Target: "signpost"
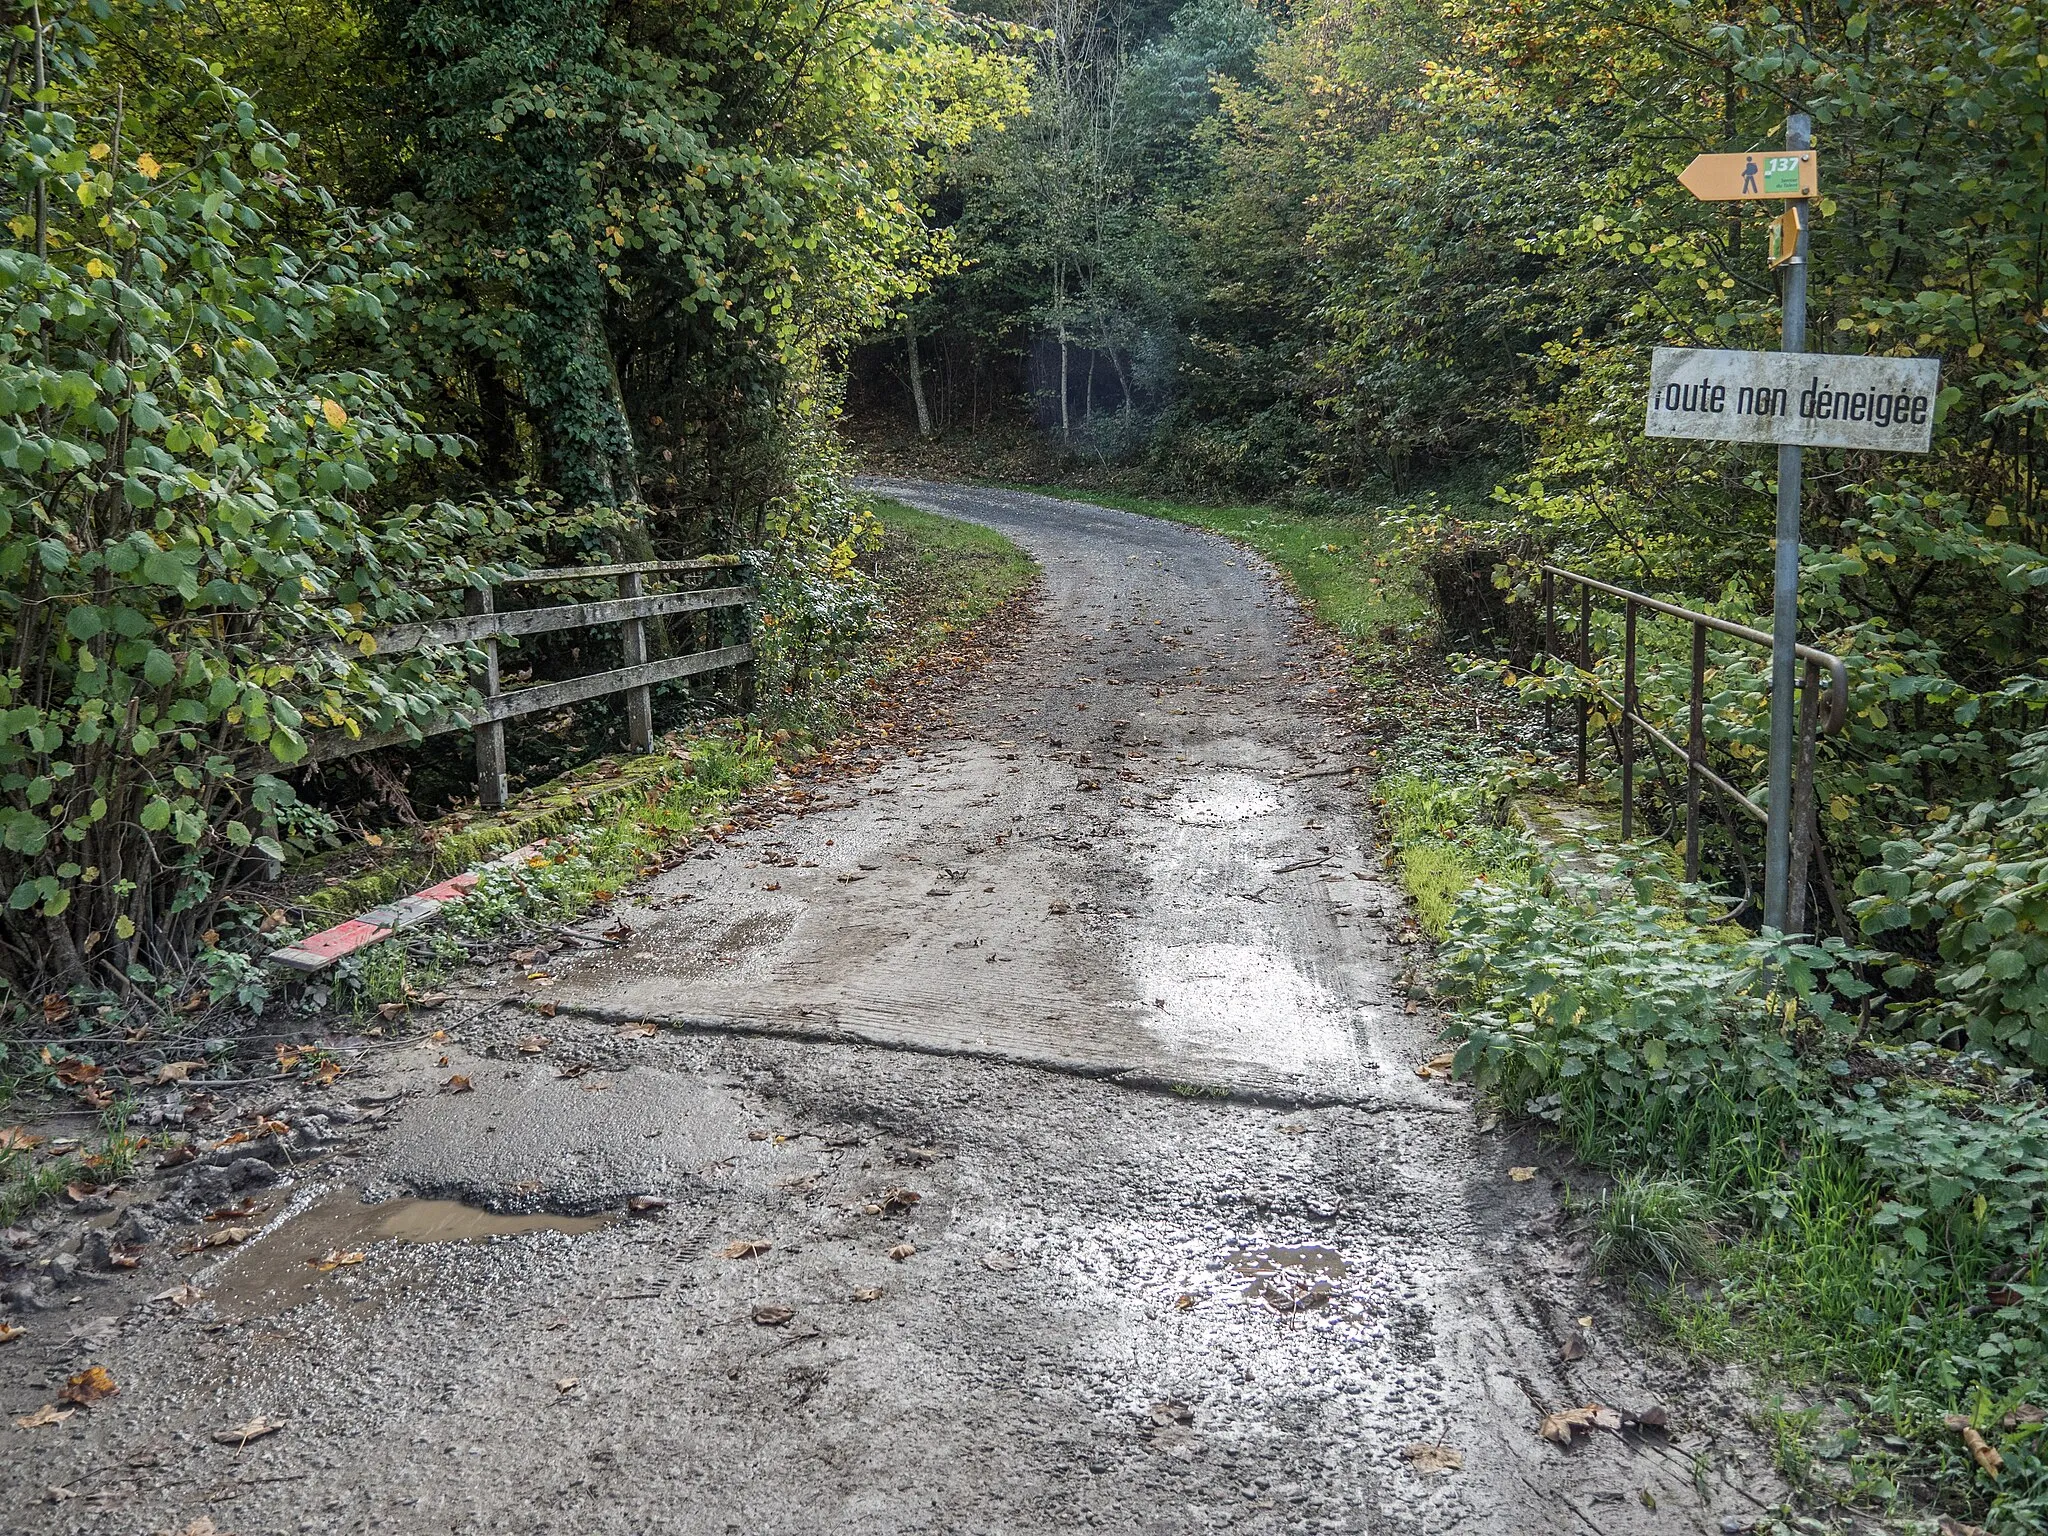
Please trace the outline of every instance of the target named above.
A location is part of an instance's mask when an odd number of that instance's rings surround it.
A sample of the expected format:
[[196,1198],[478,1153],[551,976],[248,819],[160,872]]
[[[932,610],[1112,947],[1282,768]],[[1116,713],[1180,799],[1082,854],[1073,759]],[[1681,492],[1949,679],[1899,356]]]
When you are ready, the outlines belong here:
[[1940,372],[1939,359],[1754,352],[1693,348],[1658,348],[1654,351],[1644,429],[1646,436],[1924,453],[1930,445]]
[[1929,448],[1939,382],[1938,359],[1849,357],[1805,354],[1810,200],[1818,195],[1818,157],[1812,147],[1810,115],[1797,111],[1788,117],[1784,153],[1700,154],[1680,174],[1680,182],[1701,201],[1789,200],[1774,226],[1769,264],[1780,274],[1782,309],[1781,353],[1676,348],[1655,350],[1645,435],[1778,444],[1764,925],[1783,932],[1789,903],[1800,521],[1804,445],[1923,453]]
[[1680,183],[1702,201],[1747,201],[1782,198],[1809,199],[1818,195],[1818,157],[1810,147],[1810,128],[1806,144],[1792,146],[1789,132],[1787,153],[1703,154],[1695,157],[1679,175]]

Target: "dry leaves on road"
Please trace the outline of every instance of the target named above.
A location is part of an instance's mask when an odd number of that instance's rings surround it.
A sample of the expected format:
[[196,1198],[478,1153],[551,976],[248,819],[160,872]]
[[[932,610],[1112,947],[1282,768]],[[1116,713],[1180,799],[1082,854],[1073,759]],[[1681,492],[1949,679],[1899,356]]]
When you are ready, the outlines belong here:
[[1167,1399],[1152,1404],[1149,1410],[1149,1418],[1154,1425],[1162,1428],[1172,1425],[1192,1426],[1195,1416],[1192,1406],[1179,1400]]
[[17,1428],[33,1429],[63,1423],[75,1414],[76,1409],[59,1409],[55,1403],[48,1403],[29,1414],[13,1419]]
[[614,1030],[614,1035],[623,1038],[646,1038],[656,1036],[659,1032],[656,1025],[644,1021],[625,1023]]
[[659,1215],[669,1207],[670,1202],[665,1198],[646,1195],[630,1197],[626,1205],[627,1214],[632,1217],[647,1218]]
[[366,1252],[354,1250],[346,1251],[338,1250],[330,1250],[325,1256],[306,1261],[324,1273],[340,1268],[354,1266],[363,1263],[366,1257]]
[[1462,1451],[1439,1443],[1419,1442],[1405,1447],[1400,1454],[1416,1472],[1424,1474],[1462,1470],[1463,1465]]
[[108,1397],[117,1395],[120,1389],[105,1366],[93,1365],[69,1377],[58,1395],[60,1401],[81,1406],[88,1406]]
[[188,1283],[179,1285],[157,1293],[149,1299],[155,1302],[169,1302],[181,1308],[188,1308],[201,1299],[204,1293],[198,1288]]
[[440,1085],[440,1091],[450,1094],[473,1092],[473,1084],[468,1076],[461,1074],[453,1074]]
[[17,1326],[0,1321],[0,1344],[11,1342],[24,1336],[28,1331],[25,1327]]
[[205,1065],[202,1061],[180,1060],[163,1063],[158,1068],[154,1079],[155,1085],[160,1086],[185,1082],[194,1071],[199,1070]]
[[210,1517],[199,1516],[177,1530],[164,1533],[161,1536],[231,1536],[231,1533],[221,1532]]
[[882,1287],[862,1287],[852,1292],[852,1300],[858,1303],[867,1303],[880,1300],[885,1293]]
[[1519,1183],[1532,1181],[1539,1170],[1533,1166],[1511,1167],[1508,1171],[1508,1176],[1511,1181]]
[[18,1126],[0,1128],[0,1152],[22,1152],[29,1151],[42,1144],[44,1137],[30,1134],[24,1127]]
[[764,1255],[772,1249],[772,1242],[760,1239],[741,1239],[731,1243],[721,1250],[721,1257],[728,1259],[747,1259]]
[[555,1379],[553,1384],[559,1395],[566,1395],[575,1390],[578,1385],[578,1378],[571,1376]]
[[1958,1434],[1976,1462],[1989,1476],[1997,1477],[2004,1467],[2001,1453],[1987,1442],[1978,1429],[1964,1415],[1954,1414],[1944,1418],[1945,1427]]
[[216,1443],[240,1448],[257,1439],[266,1437],[279,1431],[283,1426],[284,1421],[273,1421],[259,1415],[239,1425],[229,1427],[215,1432],[212,1437]]
[[914,1245],[907,1243],[903,1243],[895,1246],[889,1250],[888,1257],[893,1261],[902,1262],[915,1255],[917,1251]]
[[545,1052],[551,1042],[549,1037],[538,1035],[526,1035],[518,1038],[516,1045],[517,1051],[521,1054],[540,1054]]
[[1000,1250],[992,1250],[982,1255],[981,1262],[985,1268],[993,1272],[1004,1273],[1016,1271],[1021,1267],[1021,1259],[1015,1254]]
[[225,1226],[211,1232],[204,1233],[183,1247],[180,1251],[188,1255],[213,1248],[237,1245],[255,1234],[258,1228],[239,1226]]
[[781,1326],[792,1320],[795,1314],[794,1309],[786,1306],[767,1304],[753,1306],[750,1314],[753,1322],[763,1326]]
[[1598,1429],[1618,1433],[1622,1427],[1622,1416],[1617,1410],[1596,1403],[1554,1412],[1544,1418],[1539,1427],[1539,1436],[1563,1447],[1570,1447],[1576,1435]]

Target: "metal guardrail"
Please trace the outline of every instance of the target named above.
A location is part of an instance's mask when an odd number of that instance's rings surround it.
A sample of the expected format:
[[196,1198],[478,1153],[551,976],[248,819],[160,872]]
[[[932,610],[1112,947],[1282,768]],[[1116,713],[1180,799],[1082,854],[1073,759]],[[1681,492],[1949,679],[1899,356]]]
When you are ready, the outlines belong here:
[[[502,808],[508,796],[504,735],[507,720],[593,698],[625,693],[629,742],[635,750],[650,751],[654,742],[651,687],[666,681],[727,669],[740,669],[742,694],[750,689],[754,651],[745,630],[746,586],[732,585],[649,594],[643,589],[647,577],[735,570],[737,557],[718,556],[689,560],[541,569],[505,580],[504,586],[616,579],[617,599],[499,612],[492,588],[470,589],[466,615],[400,625],[370,632],[371,655],[402,655],[430,646],[482,643],[485,655],[478,710],[457,712],[417,728],[353,736],[331,731],[311,738],[307,762],[329,761],[456,730],[474,729],[480,802],[486,809]],[[603,672],[504,692],[500,684],[498,640],[504,638],[592,627],[620,623],[624,665]],[[648,660],[647,619],[739,611],[738,633],[709,648]]]
[[[1707,765],[1704,726],[1704,694],[1708,632],[1722,633],[1769,652],[1773,639],[1768,632],[1682,607],[1544,562],[1541,569],[1545,628],[1533,670],[1544,676],[1551,656],[1575,666],[1618,711],[1617,753],[1621,771],[1621,837],[1634,837],[1636,729],[1685,766],[1685,877],[1696,881],[1700,867],[1700,806],[1703,786],[1711,786],[1757,823],[1768,825],[1768,811]],[[1847,721],[1848,681],[1842,658],[1802,643],[1795,650],[1803,664],[1792,804],[1793,844],[1787,931],[1796,933],[1804,930],[1808,867],[1814,867],[1838,926],[1847,924],[1819,836],[1812,787],[1816,736],[1841,732]],[[1692,626],[1688,731],[1682,747],[1641,713],[1637,682],[1637,621],[1643,611],[1683,620]],[[1621,600],[1624,614],[1623,697],[1617,702],[1597,682],[1592,645],[1592,603],[1595,593]],[[1560,579],[1578,586],[1580,597],[1575,656],[1559,650],[1555,585]],[[1577,779],[1582,786],[1588,781],[1591,698],[1585,695],[1577,703]],[[1555,727],[1550,706],[1546,703],[1545,729]],[[1828,675],[1824,696],[1820,682],[1823,669]]]

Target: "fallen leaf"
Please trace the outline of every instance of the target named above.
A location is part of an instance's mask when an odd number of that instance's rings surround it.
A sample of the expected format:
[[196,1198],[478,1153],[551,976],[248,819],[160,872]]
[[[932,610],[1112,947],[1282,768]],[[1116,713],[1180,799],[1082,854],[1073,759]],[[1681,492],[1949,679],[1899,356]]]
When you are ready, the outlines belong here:
[[1181,1293],[1175,1299],[1174,1305],[1176,1310],[1185,1312],[1193,1310],[1198,1303],[1197,1297],[1192,1293]]
[[728,1259],[746,1259],[760,1256],[770,1251],[773,1245],[769,1241],[757,1239],[743,1239],[732,1242],[721,1251],[721,1257]]
[[1194,1411],[1191,1406],[1178,1400],[1169,1399],[1153,1403],[1149,1410],[1150,1421],[1156,1426],[1165,1427],[1172,1425],[1191,1425],[1194,1421]]
[[882,1214],[901,1214],[908,1211],[921,1202],[922,1197],[920,1193],[906,1188],[892,1188],[885,1190],[880,1198],[879,1209]]
[[2003,1459],[1999,1451],[1988,1443],[1965,1415],[1948,1415],[1943,1421],[1945,1427],[1959,1434],[1977,1464],[1990,1476],[1997,1477],[2003,1469]]
[[158,1067],[154,1080],[155,1085],[160,1086],[186,1081],[193,1071],[201,1069],[204,1065],[202,1061],[181,1060],[164,1063]]
[[1017,1255],[1001,1250],[992,1250],[982,1255],[981,1262],[985,1268],[991,1271],[1001,1273],[1013,1272],[1021,1267],[1021,1260]]
[[2031,1403],[2022,1402],[2005,1415],[2002,1422],[2006,1429],[2015,1429],[2023,1425],[2048,1422],[2048,1413],[2038,1406]]
[[74,1415],[77,1409],[59,1409],[55,1403],[49,1403],[27,1415],[17,1418],[13,1421],[18,1428],[31,1429],[62,1423]]
[[180,1167],[195,1160],[199,1151],[193,1142],[187,1140],[168,1149],[159,1160],[158,1166],[159,1170],[168,1170]]
[[624,1024],[613,1031],[616,1036],[626,1038],[642,1038],[653,1037],[659,1033],[657,1026],[648,1022],[641,1021]]
[[520,1036],[516,1047],[520,1054],[542,1054],[551,1042],[549,1037],[534,1035]]
[[1439,1053],[1415,1068],[1416,1076],[1424,1079],[1441,1078],[1449,1078],[1452,1074],[1452,1065],[1456,1054],[1454,1050],[1448,1050]]
[[75,1203],[92,1198],[98,1194],[102,1187],[88,1182],[74,1181],[64,1187],[64,1196]]
[[473,1091],[473,1084],[468,1076],[460,1074],[454,1074],[441,1085],[441,1091],[451,1094],[467,1093]]
[[68,1086],[76,1086],[93,1082],[103,1076],[104,1068],[76,1057],[66,1057],[53,1062],[53,1069],[58,1080]]
[[917,1251],[913,1244],[905,1243],[897,1245],[889,1250],[888,1256],[892,1261],[901,1262],[915,1255]]
[[508,958],[511,962],[522,965],[529,965],[541,957],[542,951],[537,948],[528,948],[512,951]]
[[1534,1179],[1538,1170],[1532,1166],[1510,1167],[1508,1171],[1508,1176],[1512,1182],[1528,1182]]
[[345,1075],[346,1069],[337,1061],[329,1060],[324,1062],[309,1075],[308,1080],[316,1086],[325,1087],[332,1086],[341,1076]]
[[747,1139],[751,1141],[767,1141],[771,1135],[767,1130],[759,1128],[751,1128],[746,1133]]
[[1463,1465],[1462,1451],[1438,1443],[1422,1442],[1408,1445],[1400,1453],[1418,1473],[1426,1474],[1461,1470]]
[[795,1314],[791,1307],[769,1304],[753,1306],[750,1314],[753,1322],[763,1326],[780,1326],[792,1320]]
[[435,1009],[441,1007],[450,1000],[450,994],[439,992],[430,992],[419,996],[414,1001],[414,1006],[425,1009]]
[[1944,1515],[1939,1519],[1938,1528],[1941,1536],[1991,1536],[1984,1528],[1957,1520],[1952,1517]]
[[535,1012],[542,1017],[551,1018],[557,1016],[558,1006],[552,1001],[535,1004]]
[[1663,1405],[1654,1405],[1634,1414],[1624,1413],[1624,1423],[1634,1427],[1664,1430],[1669,1426],[1669,1410]]
[[105,1366],[93,1365],[69,1377],[58,1395],[60,1401],[85,1406],[117,1394],[120,1390]]
[[556,1379],[553,1383],[558,1393],[565,1395],[575,1389],[578,1384],[578,1378],[571,1376]]
[[630,1197],[626,1205],[627,1215],[635,1217],[651,1217],[659,1214],[667,1209],[670,1203],[666,1198],[644,1195]]
[[273,1421],[261,1416],[256,1416],[242,1424],[217,1431],[211,1437],[216,1443],[240,1448],[255,1440],[278,1432],[283,1426],[284,1421]]
[[42,1144],[44,1138],[30,1134],[21,1126],[0,1128],[0,1152],[12,1152],[29,1151]]
[[267,1203],[257,1201],[254,1197],[246,1197],[241,1200],[207,1213],[203,1219],[209,1222],[238,1221],[267,1210]]
[[62,995],[53,993],[44,995],[41,1002],[46,1024],[54,1026],[63,1023],[72,1014],[72,1006]]
[[1587,1347],[1583,1336],[1575,1332],[1568,1336],[1559,1349],[1558,1354],[1560,1361],[1568,1363],[1584,1358],[1587,1352]]
[[127,1245],[113,1244],[108,1247],[107,1260],[109,1267],[117,1269],[133,1269],[139,1267],[144,1251],[143,1245]]
[[1599,1429],[1617,1432],[1622,1428],[1622,1416],[1615,1410],[1596,1403],[1573,1409],[1561,1410],[1545,1417],[1538,1428],[1540,1437],[1569,1448],[1577,1434]]
[[200,1236],[183,1250],[188,1254],[218,1247],[236,1245],[246,1240],[255,1233],[256,1229],[251,1227],[226,1226]]
[[28,1331],[25,1327],[17,1326],[0,1321],[0,1344],[11,1342],[25,1335]]
[[884,1294],[883,1288],[877,1287],[864,1287],[855,1290],[852,1294],[852,1300],[857,1303],[867,1303],[880,1300]]
[[330,1272],[338,1268],[354,1266],[365,1262],[366,1252],[353,1250],[345,1251],[336,1249],[330,1251],[322,1258],[307,1260],[322,1273]]
[[405,1014],[409,1005],[403,1001],[392,1001],[377,1005],[376,1012],[379,1018],[388,1021],[396,1020]]
[[190,1307],[202,1298],[204,1293],[198,1288],[188,1283],[176,1286],[157,1293],[149,1299],[154,1302],[170,1302],[179,1307],[184,1308]]

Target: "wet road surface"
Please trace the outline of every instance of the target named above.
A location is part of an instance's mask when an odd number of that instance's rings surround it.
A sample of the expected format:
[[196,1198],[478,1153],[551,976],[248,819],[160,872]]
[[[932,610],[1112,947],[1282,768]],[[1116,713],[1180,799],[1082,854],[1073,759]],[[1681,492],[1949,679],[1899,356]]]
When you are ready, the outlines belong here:
[[[443,1010],[447,1036],[315,1095],[267,1104],[301,1145],[280,1185],[217,1157],[217,1185],[241,1168],[260,1232],[242,1244],[94,1282],[0,1355],[7,1414],[26,1414],[87,1362],[106,1365],[122,1392],[58,1425],[6,1432],[0,1529],[56,1531],[386,1532],[1593,1532],[1712,1531],[1758,1510],[1775,1486],[1723,1383],[1633,1348],[1626,1313],[1589,1281],[1550,1176],[1507,1178],[1543,1155],[1478,1128],[1462,1090],[1416,1077],[1434,1028],[1406,995],[1416,948],[1365,828],[1336,659],[1264,568],[1231,544],[1181,527],[1017,493],[894,485],[895,495],[1002,528],[1045,567],[1040,618],[962,693],[953,718],[888,767],[691,859],[620,902],[627,947],[553,961],[552,1019],[493,1003],[503,985]],[[1597,1434],[1568,1453],[1536,1437],[1544,1413],[1589,1402],[1672,1408],[1672,1437]],[[259,1416],[284,1427],[242,1446],[214,1438]],[[1425,1473],[1414,1446],[1455,1449],[1462,1469]]]

